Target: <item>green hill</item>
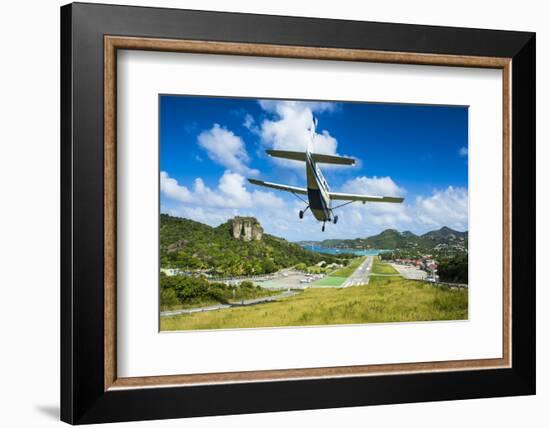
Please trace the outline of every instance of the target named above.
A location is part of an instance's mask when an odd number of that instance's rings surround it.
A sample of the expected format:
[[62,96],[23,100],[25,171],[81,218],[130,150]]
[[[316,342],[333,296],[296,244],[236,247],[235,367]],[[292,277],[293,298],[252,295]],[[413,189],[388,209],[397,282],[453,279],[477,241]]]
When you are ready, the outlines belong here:
[[457,231],[445,226],[440,229],[429,232],[422,235],[422,238],[430,240],[434,242],[435,244],[448,243],[452,241],[467,241],[468,237],[468,231],[462,232]]
[[[328,263],[339,261],[339,257],[311,252],[298,245],[265,233],[256,219],[237,217],[217,227],[212,227],[192,220],[161,214],[160,219],[160,264],[162,268],[178,268],[191,271],[204,270],[216,275],[248,275],[268,273],[300,263],[312,265],[324,260]],[[248,229],[240,227],[243,221],[248,225]],[[234,226],[237,222],[239,227],[238,234]]]
[[468,243],[468,231],[462,232],[456,231],[448,227],[442,227],[441,229],[428,232],[422,235],[417,235],[409,231],[400,232],[394,229],[387,229],[377,235],[364,238],[346,239],[330,239],[313,243],[324,247],[339,248],[370,249],[433,250],[453,249],[456,251],[466,251]]
[[318,244],[324,247],[341,248],[346,248],[367,249],[371,248],[378,249],[391,249],[408,247],[417,244],[419,237],[409,232],[400,233],[400,232],[394,229],[387,229],[380,233],[380,234],[365,238],[345,239],[330,239],[322,241]]
[[379,234],[365,239],[365,244],[374,248],[385,249],[400,248],[408,246],[412,243],[416,243],[418,237],[415,235],[406,235],[401,233],[394,229],[387,229]]

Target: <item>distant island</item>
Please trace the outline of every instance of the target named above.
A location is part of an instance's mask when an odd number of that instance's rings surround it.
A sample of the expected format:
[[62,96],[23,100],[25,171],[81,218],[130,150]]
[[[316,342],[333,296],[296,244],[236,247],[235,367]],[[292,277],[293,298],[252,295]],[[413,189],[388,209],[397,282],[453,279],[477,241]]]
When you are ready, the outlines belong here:
[[400,232],[394,229],[388,229],[376,235],[364,238],[346,239],[328,239],[320,241],[299,241],[297,243],[305,247],[312,246],[345,250],[367,250],[371,249],[396,251],[411,256],[428,251],[441,256],[444,255],[449,256],[466,253],[468,252],[468,231],[460,232],[447,227],[442,228],[419,235],[409,231]]

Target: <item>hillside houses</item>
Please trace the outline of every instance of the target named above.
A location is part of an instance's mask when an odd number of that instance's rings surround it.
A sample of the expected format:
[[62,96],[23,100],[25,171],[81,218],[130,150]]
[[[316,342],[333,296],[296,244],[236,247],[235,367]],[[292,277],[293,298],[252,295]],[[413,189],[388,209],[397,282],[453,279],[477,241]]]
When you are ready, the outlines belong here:
[[413,266],[431,273],[436,273],[438,265],[436,260],[432,259],[430,255],[419,258],[399,258],[394,260],[394,263],[404,265]]

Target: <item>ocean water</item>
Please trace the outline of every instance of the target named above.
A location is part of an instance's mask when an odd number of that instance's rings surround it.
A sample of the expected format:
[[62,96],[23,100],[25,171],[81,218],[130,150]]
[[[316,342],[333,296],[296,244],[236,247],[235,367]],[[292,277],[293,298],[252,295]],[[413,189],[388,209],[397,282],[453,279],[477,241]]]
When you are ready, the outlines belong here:
[[329,248],[320,246],[312,245],[302,245],[302,247],[308,250],[320,253],[329,254],[335,255],[345,253],[352,254],[360,256],[371,256],[378,255],[383,252],[392,251],[390,250],[368,249],[358,250],[360,249],[342,248]]

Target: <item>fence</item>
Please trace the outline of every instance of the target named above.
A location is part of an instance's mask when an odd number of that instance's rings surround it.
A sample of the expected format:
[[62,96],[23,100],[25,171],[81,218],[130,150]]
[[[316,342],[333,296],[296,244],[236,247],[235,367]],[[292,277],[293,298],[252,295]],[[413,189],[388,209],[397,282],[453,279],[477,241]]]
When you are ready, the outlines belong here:
[[445,282],[436,281],[434,282],[425,280],[415,279],[411,279],[411,280],[425,283],[427,282],[435,286],[440,286],[452,288],[461,288],[466,289],[468,288],[468,284]]

